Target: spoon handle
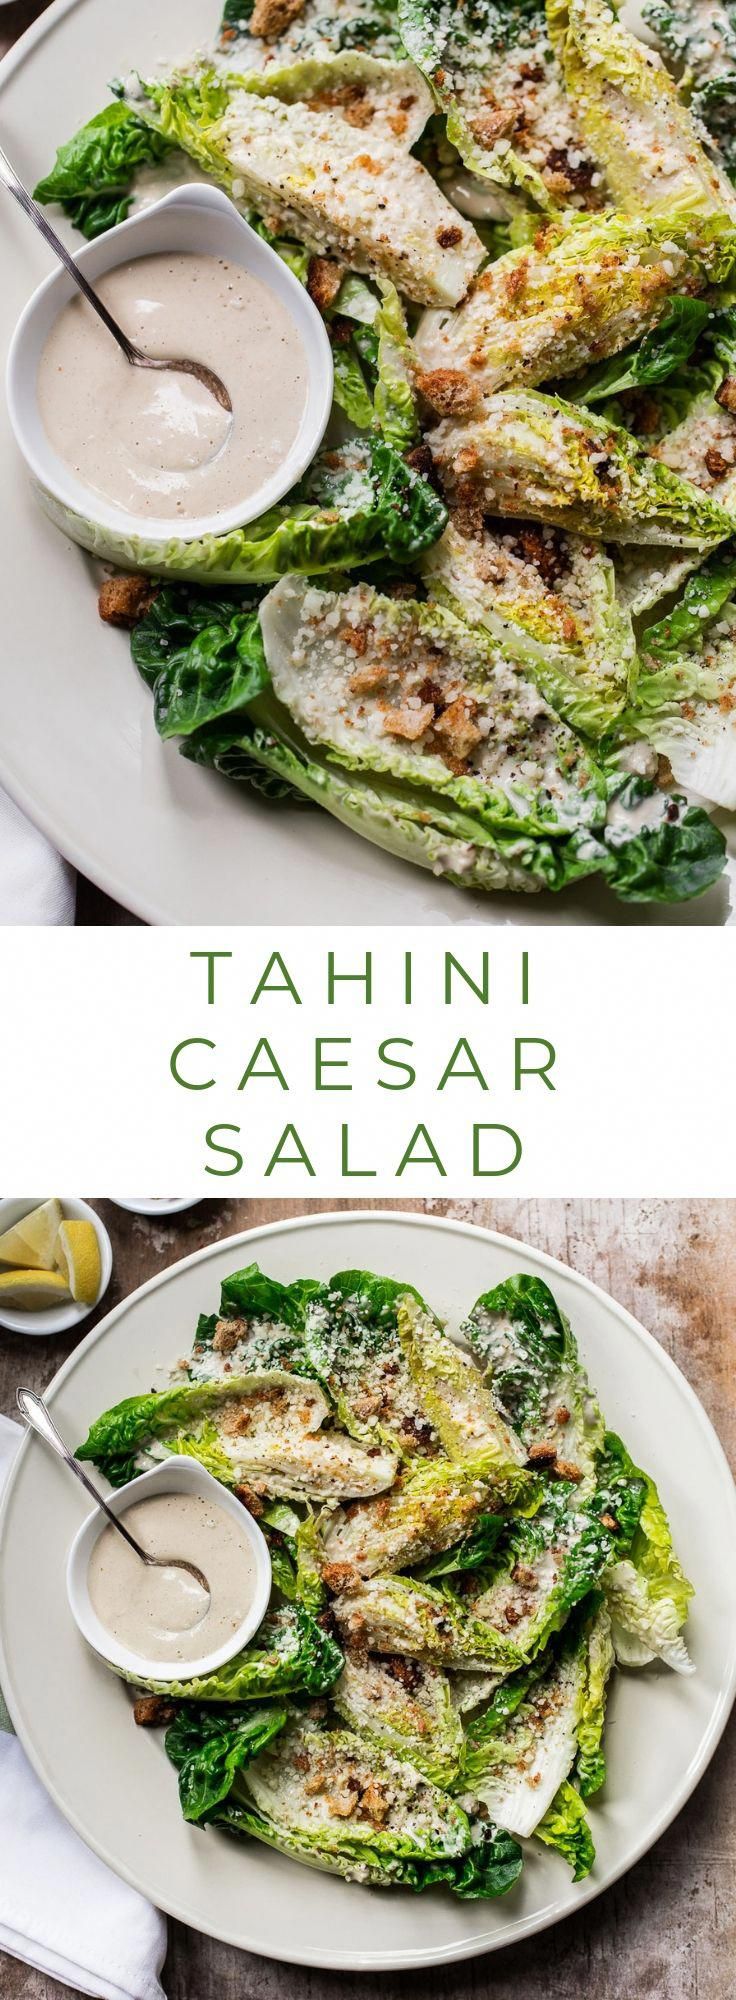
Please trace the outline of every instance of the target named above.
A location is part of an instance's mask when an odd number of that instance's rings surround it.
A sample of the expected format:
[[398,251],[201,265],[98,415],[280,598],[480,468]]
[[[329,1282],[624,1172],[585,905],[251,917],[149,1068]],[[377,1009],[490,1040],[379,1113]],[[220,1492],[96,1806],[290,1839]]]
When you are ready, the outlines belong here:
[[36,202],[19,178],[0,146],[0,179],[52,249],[88,302],[97,313],[130,362],[137,351],[94,290]]
[[18,1388],[17,1393],[17,1404],[28,1426],[38,1434],[57,1454],[87,1490],[98,1508],[104,1512],[112,1526],[120,1533],[139,1557],[148,1564],[150,1558],[117,1516],[113,1512],[62,1439],[42,1398],[28,1389]]

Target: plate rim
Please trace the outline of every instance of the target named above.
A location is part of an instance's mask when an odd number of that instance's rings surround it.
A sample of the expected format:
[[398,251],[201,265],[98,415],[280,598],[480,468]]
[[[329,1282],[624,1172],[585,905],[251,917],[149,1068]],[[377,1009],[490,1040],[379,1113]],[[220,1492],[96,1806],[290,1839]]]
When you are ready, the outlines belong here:
[[[651,1332],[597,1283],[561,1260],[521,1239],[454,1217],[383,1208],[335,1210],[287,1217],[252,1227],[202,1246],[146,1280],[116,1306],[81,1341],[54,1376],[45,1394],[52,1400],[84,1356],[139,1297],[160,1287],[182,1270],[251,1240],[254,1236],[270,1238],[294,1229],[328,1228],[358,1222],[379,1225],[389,1223],[483,1238],[506,1250],[530,1254],[552,1272],[562,1273],[589,1294],[603,1301],[654,1354],[673,1380],[681,1386],[731,1491],[732,1507],[736,1526],[736,1488],[726,1454],[706,1410],[685,1375]],[[721,1687],[696,1760],[690,1765],[668,1803],[656,1817],[654,1825],[607,1874],[604,1882],[579,1885],[573,1910],[539,1910],[520,1920],[515,1938],[461,1940],[456,1944],[377,1953],[280,1949],[277,1961],[332,1971],[373,1972],[410,1970],[459,1962],[508,1948],[549,1928],[589,1904],[630,1870],[659,1840],[687,1802],[708,1767],[724,1731],[736,1697],[736,1634],[726,1678]],[[122,1865],[90,1837],[55,1786],[49,1783],[9,1681],[2,1631],[0,1626],[0,1679],[17,1736],[47,1794],[88,1847],[124,1880],[150,1901],[151,1892],[133,1869]],[[19,1468],[31,1440],[27,1434],[17,1450],[0,1507],[0,1564],[5,1541],[7,1519]],[[273,1953],[228,1931],[197,1922],[196,1930],[259,1957],[272,1958]],[[191,1913],[172,1896],[156,1904],[175,1920],[191,1924]],[[56,0],[63,7],[77,0]]]

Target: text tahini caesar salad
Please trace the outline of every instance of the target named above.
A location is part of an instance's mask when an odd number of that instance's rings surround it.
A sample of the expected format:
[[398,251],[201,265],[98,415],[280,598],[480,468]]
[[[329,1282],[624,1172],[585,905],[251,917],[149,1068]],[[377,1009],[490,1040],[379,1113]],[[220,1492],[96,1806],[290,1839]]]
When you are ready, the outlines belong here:
[[130,1397],[98,1418],[79,1452],[118,1486],[173,1452],[195,1457],[254,1513],[270,1547],[274,1585],[268,1614],[253,1640],[225,1666],[200,1678],[147,1682],[134,1707],[137,1722],[163,1724],[186,1820],[259,1840],[298,1860],[360,1882],[419,1890],[444,1886],[463,1898],[496,1896],[513,1887],[523,1866],[520,1841],[533,1836],[566,1857],[576,1881],[587,1875],[596,1857],[586,1803],[605,1784],[604,1722],[611,1671],[657,1660],[680,1672],[692,1671],[682,1634],[690,1595],[656,1488],[606,1425],[566,1319],[544,1281],[515,1275],[477,1300],[462,1328],[468,1349],[454,1342],[413,1287],[360,1270],[283,1286],[251,1265],[223,1283],[219,1314],[200,1317],[192,1352],[161,1392]]
[[153,691],[156,728],[191,757],[279,799],[309,799],[387,850],[474,890],[557,890],[593,874],[633,903],[692,898],[714,882],[724,866],[725,834],[706,806],[736,810],[736,39],[728,5],[645,0],[642,39],[602,0],[229,0],[216,43],[166,74],[126,76],[112,102],[63,147],[36,195],[61,204],[85,236],[96,236],[168,184],[200,176],[220,185],[307,287],[329,330],[334,362],[334,413],[318,457],[289,499],[239,530],[155,546],[75,520],[74,537],[123,572],[103,586],[102,615],[133,627],[133,659]]

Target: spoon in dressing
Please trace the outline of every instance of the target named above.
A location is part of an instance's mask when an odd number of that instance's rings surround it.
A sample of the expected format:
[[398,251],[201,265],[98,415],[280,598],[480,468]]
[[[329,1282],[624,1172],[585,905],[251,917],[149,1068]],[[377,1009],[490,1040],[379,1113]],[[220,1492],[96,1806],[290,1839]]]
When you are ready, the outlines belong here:
[[142,1547],[107,1504],[65,1444],[54,1424],[42,1398],[26,1388],[19,1388],[16,1393],[18,1406],[26,1422],[56,1453],[81,1482],[114,1529],[121,1535],[139,1558],[148,1566],[186,1571],[206,1594],[207,1601],[199,1615],[198,1623],[209,1609],[211,1594],[207,1579],[197,1565],[182,1558],[153,1556]]
[[147,355],[129,339],[91,285],[48,221],[41,209],[20,180],[0,146],[0,179],[50,246],[88,302],[96,312],[132,366],[185,373],[197,378],[227,412],[232,414],[232,403],[228,390],[218,375],[204,364],[189,358],[166,358]]

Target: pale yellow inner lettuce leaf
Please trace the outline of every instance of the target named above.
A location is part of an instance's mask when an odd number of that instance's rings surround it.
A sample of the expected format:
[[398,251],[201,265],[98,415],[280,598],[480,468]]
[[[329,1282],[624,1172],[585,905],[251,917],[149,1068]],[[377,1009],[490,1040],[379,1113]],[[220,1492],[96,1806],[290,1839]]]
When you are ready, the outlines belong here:
[[474,500],[487,513],[545,521],[605,540],[704,547],[726,538],[732,530],[731,518],[718,504],[639,447],[626,431],[557,398],[514,389],[484,398],[480,417],[460,423],[446,418],[428,438],[439,465],[451,504]]
[[354,1507],[335,1518],[324,1537],[327,1582],[340,1589],[358,1579],[419,1562],[457,1543],[470,1530],[482,1511],[496,1512],[518,1500],[522,1504],[534,1495],[534,1479],[517,1461],[504,1459],[496,1447],[485,1455],[478,1453],[467,1461],[427,1461],[410,1473],[400,1475],[389,1494]]
[[646,210],[699,213],[704,223],[733,228],[736,215],[736,196],[725,175],[708,156],[701,141],[702,134],[659,56],[628,31],[605,0],[547,0],[547,15],[551,39],[563,67],[568,92],[574,104],[588,145],[603,165],[614,200],[634,215]]
[[470,1459],[473,1454],[483,1454],[488,1473],[495,1466],[501,1475],[512,1472],[514,1467],[524,1463],[526,1453],[500,1416],[475,1360],[444,1332],[431,1312],[409,1293],[398,1305],[399,1333],[413,1379],[417,1384],[423,1405],[450,1459]]
[[635,678],[635,643],[631,617],[617,598],[615,567],[608,553],[591,539],[533,523],[495,522],[469,523],[473,532],[460,532],[452,519],[441,538],[422,559],[422,572],[430,596],[446,603],[469,623],[479,625],[525,663],[544,696],[566,720],[592,738],[605,734],[626,700]]
[[440,371],[457,371],[457,392],[470,408],[474,391],[486,393],[518,382],[530,387],[549,379],[559,380],[622,349],[656,325],[673,293],[698,293],[706,285],[708,259],[701,251],[697,230],[688,216],[655,217],[616,213],[543,224],[533,241],[491,263],[473,283],[456,312],[428,311],[420,320],[414,343],[420,369],[419,386],[432,406],[441,409],[453,382],[423,379]]
[[459,1770],[463,1744],[463,1730],[447,1677],[440,1670],[425,1663],[403,1661],[397,1657],[347,1653],[342,1673],[330,1696],[340,1716],[363,1738],[377,1738],[391,1753],[408,1761],[440,1785],[449,1786]]
[[324,1423],[329,1411],[328,1399],[316,1384],[276,1371],[253,1382],[259,1384],[250,1395],[227,1398],[211,1412],[211,1425],[224,1460],[232,1466],[234,1483],[262,1483],[266,1491],[283,1498],[357,1498],[382,1492],[391,1486],[399,1460],[388,1451],[370,1450]]

